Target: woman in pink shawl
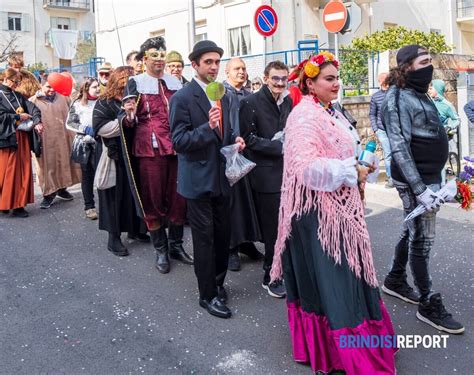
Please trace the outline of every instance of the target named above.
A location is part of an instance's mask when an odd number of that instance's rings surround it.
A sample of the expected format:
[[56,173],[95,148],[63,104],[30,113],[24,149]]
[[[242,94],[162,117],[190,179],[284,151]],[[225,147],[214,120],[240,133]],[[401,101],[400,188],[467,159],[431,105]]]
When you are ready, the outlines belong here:
[[364,215],[364,210],[359,187],[364,185],[368,170],[356,164],[360,150],[360,142],[356,131],[339,112],[335,111],[330,104],[337,96],[339,90],[338,63],[330,53],[324,52],[311,58],[304,65],[300,75],[300,87],[304,96],[288,117],[285,129],[284,166],[278,237],[275,247],[275,256],[271,275],[273,280],[284,276],[287,290],[287,304],[294,359],[299,362],[309,362],[313,371],[327,373],[336,372],[350,374],[395,374],[394,353],[394,332],[390,318],[380,296],[372,258],[371,246]]

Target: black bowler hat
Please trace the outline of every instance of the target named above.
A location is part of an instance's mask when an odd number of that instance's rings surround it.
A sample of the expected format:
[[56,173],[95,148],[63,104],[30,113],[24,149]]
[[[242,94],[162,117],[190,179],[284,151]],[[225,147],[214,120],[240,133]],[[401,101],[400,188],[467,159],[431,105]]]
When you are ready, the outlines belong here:
[[224,52],[222,48],[218,47],[215,42],[208,40],[198,41],[194,46],[193,51],[190,53],[188,57],[190,61],[196,61],[202,54],[210,52],[215,52],[219,54],[222,58],[223,52]]

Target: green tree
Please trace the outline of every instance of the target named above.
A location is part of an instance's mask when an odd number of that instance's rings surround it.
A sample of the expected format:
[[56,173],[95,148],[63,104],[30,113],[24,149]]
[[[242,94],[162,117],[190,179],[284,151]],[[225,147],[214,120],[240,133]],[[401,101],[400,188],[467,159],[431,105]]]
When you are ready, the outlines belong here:
[[380,52],[399,49],[403,46],[411,44],[418,44],[424,46],[433,53],[439,53],[451,51],[453,47],[447,44],[444,35],[438,34],[433,32],[427,33],[417,30],[408,29],[402,26],[391,28],[375,32],[370,35],[366,35],[353,39],[350,45],[341,47],[340,57],[341,63],[341,78],[345,86],[358,90],[361,94],[361,88],[368,88],[368,59]]
[[80,40],[77,46],[76,58],[79,64],[83,64],[89,62],[90,59],[96,56],[96,47],[95,36],[88,40]]

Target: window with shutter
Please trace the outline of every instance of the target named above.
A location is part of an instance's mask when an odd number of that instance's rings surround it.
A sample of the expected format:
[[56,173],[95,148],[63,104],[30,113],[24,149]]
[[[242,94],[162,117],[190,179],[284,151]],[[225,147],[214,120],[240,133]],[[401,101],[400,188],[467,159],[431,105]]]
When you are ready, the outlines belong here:
[[250,28],[249,26],[244,26],[235,28],[228,29],[229,42],[229,46],[230,56],[236,56],[247,55],[251,54]]
[[22,18],[22,14],[20,13],[13,13],[9,12],[8,15],[8,30],[11,31],[21,31],[22,29],[22,21],[21,23]]

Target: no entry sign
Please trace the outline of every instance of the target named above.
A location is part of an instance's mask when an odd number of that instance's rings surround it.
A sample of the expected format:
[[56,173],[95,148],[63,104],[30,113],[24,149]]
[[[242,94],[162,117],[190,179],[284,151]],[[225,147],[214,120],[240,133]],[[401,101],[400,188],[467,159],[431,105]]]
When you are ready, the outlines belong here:
[[265,37],[270,36],[274,34],[277,28],[278,24],[278,18],[276,13],[274,9],[267,5],[263,5],[258,8],[255,13],[254,18],[254,24],[258,32]]
[[328,3],[325,7],[323,11],[323,22],[325,29],[329,32],[333,33],[337,33],[343,29],[348,17],[347,9],[343,3],[337,0],[335,0]]

